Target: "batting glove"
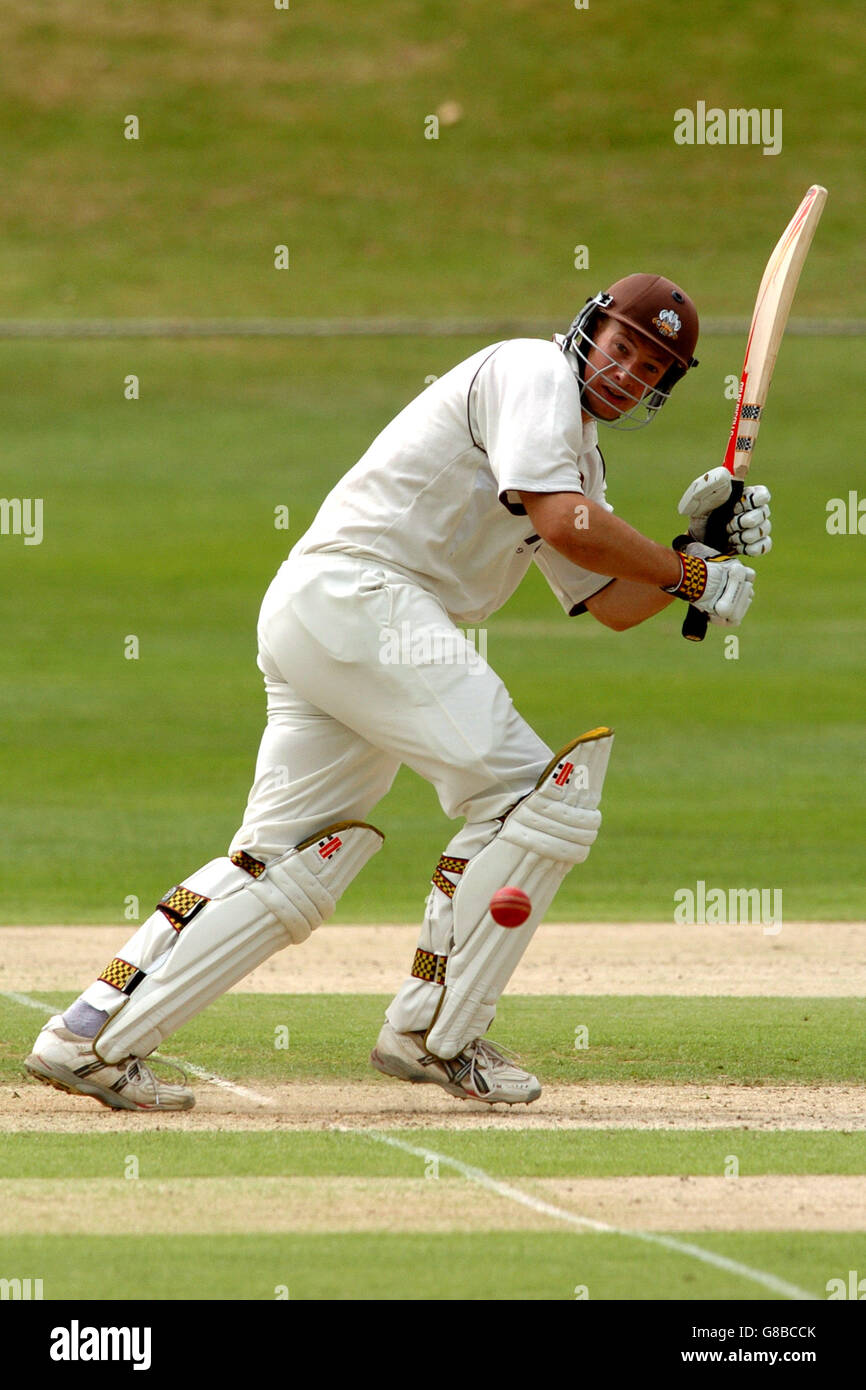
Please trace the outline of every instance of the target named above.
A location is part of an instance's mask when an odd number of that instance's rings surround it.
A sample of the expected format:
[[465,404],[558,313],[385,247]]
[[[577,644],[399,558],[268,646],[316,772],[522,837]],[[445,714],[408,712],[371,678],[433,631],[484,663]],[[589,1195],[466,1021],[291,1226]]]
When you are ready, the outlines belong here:
[[752,601],[755,572],[733,557],[723,555],[699,543],[692,542],[677,551],[683,568],[680,582],[675,586],[666,587],[664,591],[682,599],[709,615],[710,621],[724,626],[736,626],[741,622]]
[[[734,507],[733,516],[727,525],[728,553],[756,556],[768,553],[772,546],[769,502],[771,498],[769,490],[762,485],[745,486]],[[702,475],[692,483],[680,499],[677,512],[690,518],[688,533],[690,540],[702,543],[705,539],[707,520],[714,510],[729,499],[733,478],[726,468],[720,466]]]

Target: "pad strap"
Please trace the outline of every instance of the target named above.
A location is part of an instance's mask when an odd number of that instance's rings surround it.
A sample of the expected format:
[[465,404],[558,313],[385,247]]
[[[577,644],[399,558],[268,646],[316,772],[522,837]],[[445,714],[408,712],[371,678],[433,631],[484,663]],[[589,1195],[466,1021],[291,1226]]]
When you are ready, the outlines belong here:
[[412,976],[429,983],[444,985],[448,956],[441,955],[419,948],[416,951],[411,972]]
[[265,872],[266,866],[263,862],[255,858],[244,850],[237,850],[229,857],[231,862],[248,873],[254,878],[258,878]]
[[468,859],[442,854],[432,876],[432,883],[450,898],[453,898],[457,886],[444,876],[449,873],[458,877],[462,875],[468,862]]
[[121,958],[114,958],[98,978],[100,982],[107,984],[124,994],[130,995],[136,987],[145,977],[145,972]]
[[211,899],[203,895],[197,893],[184,885],[177,885],[157,904],[158,908],[168,919],[175,931],[180,932]]

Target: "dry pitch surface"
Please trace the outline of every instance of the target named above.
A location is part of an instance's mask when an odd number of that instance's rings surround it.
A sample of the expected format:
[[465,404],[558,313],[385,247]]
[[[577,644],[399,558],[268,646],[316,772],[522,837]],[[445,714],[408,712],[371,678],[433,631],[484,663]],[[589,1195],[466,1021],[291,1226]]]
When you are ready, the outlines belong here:
[[715,1177],[522,1178],[520,1190],[538,1201],[537,1208],[517,1204],[509,1196],[487,1191],[483,1201],[468,1201],[465,1181],[443,1181],[437,1185],[435,1202],[430,1201],[430,1182],[424,1178],[316,1177],[173,1178],[132,1183],[123,1178],[0,1180],[0,1234],[88,1234],[110,1229],[146,1230],[152,1234],[228,1234],[363,1231],[422,1232],[562,1229],[562,1219],[540,1204],[549,1204],[588,1221],[604,1222],[620,1229],[703,1232],[725,1230],[866,1230],[866,1181],[857,1176],[764,1176],[729,1178]]
[[[751,925],[595,924],[542,924],[508,987],[513,994],[580,994],[834,996],[866,996],[866,923],[782,923],[778,929]],[[236,987],[242,992],[289,993],[394,993],[408,970],[416,944],[418,926],[322,926],[303,946],[278,952]],[[127,934],[122,927],[30,926],[0,928],[0,991],[77,990],[89,983],[120,948]]]

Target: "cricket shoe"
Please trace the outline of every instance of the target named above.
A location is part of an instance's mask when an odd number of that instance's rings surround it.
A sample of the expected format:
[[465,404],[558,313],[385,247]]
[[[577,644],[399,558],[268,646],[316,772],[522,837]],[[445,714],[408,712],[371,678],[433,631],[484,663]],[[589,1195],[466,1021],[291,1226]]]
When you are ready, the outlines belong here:
[[92,1039],[74,1034],[66,1027],[62,1015],[50,1019],[40,1034],[24,1065],[28,1073],[40,1082],[72,1094],[91,1096],[110,1108],[143,1111],[173,1111],[191,1109],[195,1102],[193,1091],[181,1085],[165,1083],[140,1059],[130,1057],[117,1064],[103,1062],[94,1052]]
[[415,1083],[434,1083],[461,1099],[472,1099],[488,1103],[530,1103],[541,1095],[541,1087],[536,1077],[518,1067],[500,1048],[483,1038],[476,1039],[453,1059],[438,1058],[427,1051],[422,1032],[398,1033],[386,1020],[369,1060],[374,1067],[385,1074]]

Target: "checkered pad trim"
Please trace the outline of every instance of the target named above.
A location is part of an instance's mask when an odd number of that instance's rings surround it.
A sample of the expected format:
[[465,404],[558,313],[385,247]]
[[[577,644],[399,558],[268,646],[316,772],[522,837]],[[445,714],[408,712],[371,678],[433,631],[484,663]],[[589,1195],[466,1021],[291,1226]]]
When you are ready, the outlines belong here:
[[248,873],[255,878],[261,877],[265,870],[266,865],[243,850],[238,850],[230,856],[231,862]]
[[440,955],[418,948],[416,951],[411,972],[413,977],[439,985],[444,985],[447,960],[447,956]]
[[461,876],[469,860],[452,856],[442,855],[432,876],[432,883],[450,898],[455,894],[456,886],[444,874],[449,873]]
[[114,958],[98,978],[100,982],[106,983],[123,993],[130,980],[137,972],[139,968],[119,958]]
[[742,418],[748,420],[760,419],[762,409],[761,405],[755,404],[747,404],[743,406],[741,414]]
[[454,873],[458,875],[462,874],[468,862],[468,859],[444,855],[441,855],[438,867],[444,871]]
[[704,560],[680,552],[679,557],[683,567],[682,578],[678,588],[666,590],[689,602],[693,602],[701,597],[705,590],[707,578],[707,569]]
[[736,452],[747,452],[751,450],[753,445],[753,441],[751,437],[743,436],[737,436]]
[[178,885],[158,903],[158,907],[169,919],[177,931],[181,930],[209,900],[207,897],[196,893],[183,885]]

